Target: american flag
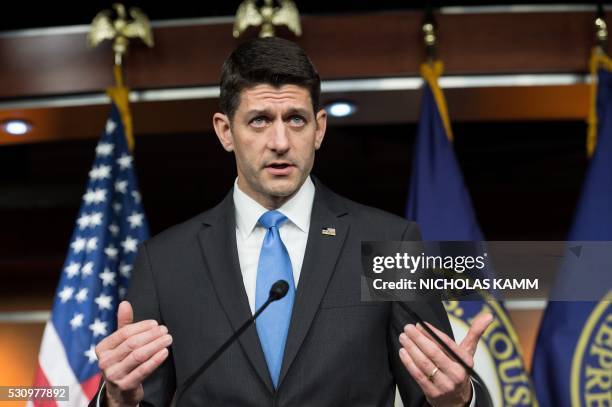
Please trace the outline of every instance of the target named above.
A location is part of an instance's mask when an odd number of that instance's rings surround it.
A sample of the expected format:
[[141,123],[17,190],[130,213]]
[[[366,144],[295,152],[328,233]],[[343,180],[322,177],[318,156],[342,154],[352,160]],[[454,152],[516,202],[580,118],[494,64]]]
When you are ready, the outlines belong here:
[[96,156],[90,172],[86,190],[84,194],[55,297],[51,318],[46,325],[39,355],[34,386],[69,386],[69,402],[51,401],[29,401],[28,406],[85,406],[95,394],[99,383],[100,374],[94,349],[97,343],[116,329],[116,315],[118,303],[125,297],[138,244],[148,237],[148,227],[145,219],[133,164],[133,158],[128,149],[120,114],[114,102],[104,131],[96,147]]

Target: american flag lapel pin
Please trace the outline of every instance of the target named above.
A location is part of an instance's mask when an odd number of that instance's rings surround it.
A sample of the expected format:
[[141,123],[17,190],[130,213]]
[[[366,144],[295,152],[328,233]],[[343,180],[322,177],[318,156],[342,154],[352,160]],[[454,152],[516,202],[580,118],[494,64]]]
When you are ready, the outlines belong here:
[[327,227],[325,228],[323,228],[321,232],[323,234],[321,235],[331,236],[335,236],[336,234],[336,230],[335,228]]

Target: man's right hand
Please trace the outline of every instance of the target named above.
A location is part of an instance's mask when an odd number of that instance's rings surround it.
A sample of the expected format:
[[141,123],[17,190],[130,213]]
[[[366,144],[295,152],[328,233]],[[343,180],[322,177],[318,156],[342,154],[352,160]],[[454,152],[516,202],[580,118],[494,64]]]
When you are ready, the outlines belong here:
[[169,353],[167,348],[172,342],[172,338],[165,326],[161,326],[154,320],[144,320],[133,324],[133,311],[129,302],[123,300],[118,309],[118,329],[99,343],[95,349],[101,371],[106,384],[106,393],[109,407],[120,406],[136,406],[144,397],[142,382],[166,359]]

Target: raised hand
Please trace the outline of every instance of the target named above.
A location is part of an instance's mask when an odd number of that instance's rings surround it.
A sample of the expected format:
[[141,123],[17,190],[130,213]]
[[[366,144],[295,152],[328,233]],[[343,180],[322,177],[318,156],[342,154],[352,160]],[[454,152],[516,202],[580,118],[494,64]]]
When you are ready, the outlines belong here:
[[[430,337],[423,327],[410,324],[405,326],[404,331],[399,338],[402,347],[399,352],[400,358],[408,371],[422,389],[429,403],[434,407],[451,406],[465,406],[472,398],[472,389],[468,374],[462,366],[449,357],[434,339]],[[430,324],[428,325],[468,366],[473,367],[473,359],[479,339],[492,321],[492,314],[484,313],[475,318],[464,340],[459,344],[455,343],[450,337]]]
[[167,348],[172,342],[172,338],[165,326],[161,326],[154,320],[144,320],[133,324],[133,311],[129,302],[123,300],[118,309],[118,329],[99,343],[95,348],[99,366],[102,372],[106,385],[106,393],[109,407],[120,406],[135,406],[144,398],[143,382],[167,357],[169,353]]

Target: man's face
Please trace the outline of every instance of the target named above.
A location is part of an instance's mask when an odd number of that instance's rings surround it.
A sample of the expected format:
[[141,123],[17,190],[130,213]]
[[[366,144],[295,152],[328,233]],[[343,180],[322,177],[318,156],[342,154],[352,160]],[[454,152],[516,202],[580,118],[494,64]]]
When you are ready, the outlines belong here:
[[315,151],[321,146],[326,126],[326,112],[322,110],[315,114],[308,89],[295,85],[284,85],[277,88],[267,84],[261,84],[243,90],[240,95],[240,101],[231,123],[227,116],[220,113],[215,114],[213,121],[217,135],[226,150],[235,152],[239,188],[267,208],[277,208],[289,199],[301,186],[311,171],[314,161]]

